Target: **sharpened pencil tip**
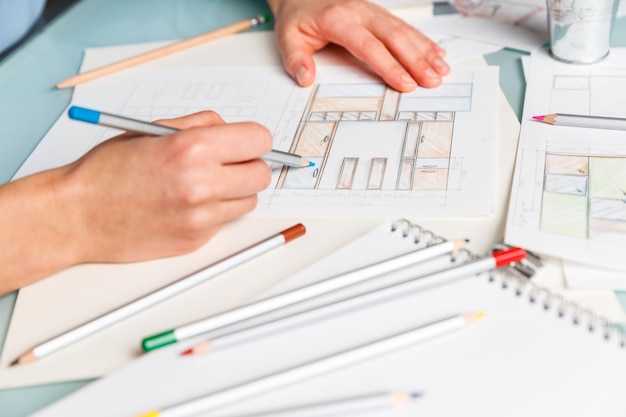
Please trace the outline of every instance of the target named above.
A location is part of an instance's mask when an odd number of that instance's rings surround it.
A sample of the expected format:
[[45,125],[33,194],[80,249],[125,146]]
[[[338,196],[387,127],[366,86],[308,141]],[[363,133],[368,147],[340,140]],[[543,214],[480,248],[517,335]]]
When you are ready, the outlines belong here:
[[190,348],[186,350],[181,353],[181,356],[188,356],[193,354],[194,353],[194,349],[192,348]]
[[309,165],[307,166],[315,166],[315,163],[311,161],[309,161]]
[[542,116],[533,116],[533,118],[534,120],[543,121],[545,117],[546,116],[540,115]]
[[19,359],[20,358],[16,359],[12,362],[11,362],[9,366],[11,367],[15,366],[19,364]]

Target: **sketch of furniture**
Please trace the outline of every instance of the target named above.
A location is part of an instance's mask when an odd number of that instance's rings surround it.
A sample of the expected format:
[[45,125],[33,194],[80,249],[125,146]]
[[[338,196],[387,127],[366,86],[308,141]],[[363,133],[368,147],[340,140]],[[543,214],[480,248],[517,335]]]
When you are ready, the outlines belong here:
[[419,89],[412,93],[400,93],[381,84],[325,84],[315,86],[299,122],[290,150],[316,163],[315,167],[294,169],[283,168],[276,189],[341,190],[371,190],[446,191],[450,184],[450,161],[452,148],[455,112],[471,110],[472,84],[445,84],[437,89]]
[[541,213],[541,231],[567,236],[589,239],[602,239],[611,234],[626,234],[626,156],[574,155],[547,153],[545,163],[545,177]]

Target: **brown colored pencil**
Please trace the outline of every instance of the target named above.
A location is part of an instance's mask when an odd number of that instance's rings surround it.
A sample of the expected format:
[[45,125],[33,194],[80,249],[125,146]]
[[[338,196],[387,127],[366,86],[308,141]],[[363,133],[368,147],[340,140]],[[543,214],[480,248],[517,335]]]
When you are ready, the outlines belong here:
[[73,87],[80,84],[135,66],[197,46],[219,38],[247,30],[270,21],[269,15],[261,15],[232,24],[188,39],[173,43],[139,55],[74,75],[56,84],[58,89]]

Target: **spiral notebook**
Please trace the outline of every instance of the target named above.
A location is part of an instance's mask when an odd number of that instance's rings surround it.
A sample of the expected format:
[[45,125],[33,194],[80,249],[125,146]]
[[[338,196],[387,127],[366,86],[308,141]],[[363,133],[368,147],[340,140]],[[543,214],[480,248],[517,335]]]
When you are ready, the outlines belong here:
[[[124,368],[87,386],[36,414],[37,417],[76,416],[130,417],[214,392],[390,335],[412,327],[464,312],[485,311],[486,317],[462,330],[276,390],[200,416],[250,416],[268,410],[390,390],[420,391],[424,396],[402,410],[374,409],[357,415],[376,416],[408,415],[423,416],[479,415],[484,416],[624,416],[626,411],[623,394],[626,383],[626,349],[621,346],[622,334],[593,313],[503,271],[494,274],[471,276],[443,285],[425,288],[382,302],[253,339],[246,339],[208,355],[180,356],[180,352],[207,338],[200,337],[143,356]],[[410,251],[420,242],[433,238],[433,234],[403,221],[384,224],[288,279],[272,291],[279,292],[335,275],[339,272]],[[380,285],[404,278],[401,271],[371,281],[370,285]],[[452,261],[446,256],[425,264],[425,270],[443,268]]]

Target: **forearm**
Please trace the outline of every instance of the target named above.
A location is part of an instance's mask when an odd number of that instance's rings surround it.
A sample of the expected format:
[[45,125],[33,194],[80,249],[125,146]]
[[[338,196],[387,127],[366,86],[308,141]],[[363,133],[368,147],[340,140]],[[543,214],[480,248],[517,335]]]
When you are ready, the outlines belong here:
[[65,167],[34,175],[0,186],[0,294],[4,294],[34,282],[80,261],[80,251],[81,245],[73,228],[76,224],[71,212],[65,212],[65,206],[58,204],[59,198],[69,202],[67,196],[59,196],[70,192]]

